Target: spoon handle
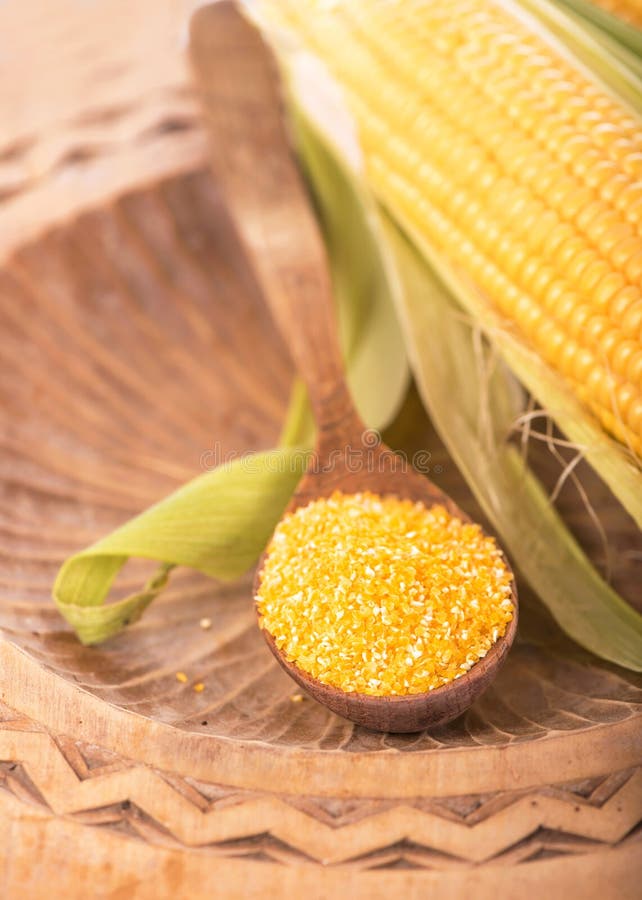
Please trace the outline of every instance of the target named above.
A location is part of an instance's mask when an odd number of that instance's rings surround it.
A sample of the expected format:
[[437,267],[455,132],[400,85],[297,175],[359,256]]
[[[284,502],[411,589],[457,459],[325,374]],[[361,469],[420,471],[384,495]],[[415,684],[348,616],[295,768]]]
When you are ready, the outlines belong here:
[[293,155],[285,123],[278,68],[274,56],[257,31],[241,13],[235,3],[224,1],[198,10],[192,18],[190,48],[192,65],[199,85],[209,134],[212,166],[252,268],[289,349],[297,369],[306,382],[320,435],[359,420],[347,388],[337,331],[331,283],[324,246],[299,169]]

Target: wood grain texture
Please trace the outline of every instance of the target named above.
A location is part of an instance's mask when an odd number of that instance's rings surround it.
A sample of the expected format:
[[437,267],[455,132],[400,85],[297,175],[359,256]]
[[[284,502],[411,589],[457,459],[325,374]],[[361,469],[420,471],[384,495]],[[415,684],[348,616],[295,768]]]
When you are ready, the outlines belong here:
[[192,168],[204,158],[204,137],[198,126],[196,105],[189,84],[188,68],[183,54],[188,18],[199,0],[137,0],[134,8],[125,0],[102,0],[98,3],[75,0],[34,0],[0,3],[0,33],[4,37],[0,68],[0,257],[39,230],[84,206],[106,201],[117,193],[158,175]]

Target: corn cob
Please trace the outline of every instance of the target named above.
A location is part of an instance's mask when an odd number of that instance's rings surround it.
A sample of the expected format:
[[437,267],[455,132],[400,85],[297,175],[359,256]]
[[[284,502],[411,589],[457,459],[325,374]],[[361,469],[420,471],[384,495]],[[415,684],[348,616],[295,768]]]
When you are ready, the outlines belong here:
[[525,340],[558,372],[607,430],[641,457],[642,453],[642,127],[634,114],[504,6],[482,0],[454,0],[448,3],[417,2],[286,0],[275,11],[323,58],[343,86],[358,123],[369,179],[383,203],[472,279]]

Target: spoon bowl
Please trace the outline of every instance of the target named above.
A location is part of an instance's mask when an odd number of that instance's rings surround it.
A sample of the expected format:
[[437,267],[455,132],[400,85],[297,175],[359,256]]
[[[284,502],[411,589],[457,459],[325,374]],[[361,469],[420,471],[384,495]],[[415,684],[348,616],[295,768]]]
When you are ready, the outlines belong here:
[[[451,516],[470,521],[463,511],[431,481],[408,466],[364,427],[347,388],[334,316],[332,289],[323,242],[291,147],[284,116],[278,68],[269,48],[233,2],[223,0],[197,11],[192,19],[191,56],[210,134],[212,164],[250,266],[286,342],[300,375],[305,379],[317,426],[315,462],[304,475],[286,513],[338,491],[349,494],[365,491],[420,502],[427,507],[442,504]],[[511,598],[514,612],[505,632],[483,658],[457,679],[427,693],[389,696],[379,696],[348,692],[321,682],[284,657],[270,633],[262,629],[268,645],[283,668],[310,695],[336,713],[366,727],[380,731],[413,732],[440,725],[460,715],[492,681],[508,653],[516,632],[518,607],[513,578]],[[255,596],[259,588],[265,553],[256,571]],[[361,451],[361,464],[355,466],[354,451]]]
[[[483,657],[457,679],[428,692],[403,695],[378,696],[355,692],[347,692],[318,680],[285,656],[277,646],[271,633],[263,627],[263,634],[268,646],[282,667],[304,691],[335,713],[371,730],[402,733],[415,732],[445,724],[462,714],[492,682],[506,658],[516,634],[518,618],[518,601],[513,577],[510,599],[513,605],[513,615],[504,632]],[[405,461],[384,444],[380,442],[368,460],[371,464],[363,471],[356,472],[348,471],[345,457],[338,457],[334,470],[326,472],[308,471],[303,477],[286,511],[290,512],[319,498],[329,496],[337,490],[347,494],[366,491],[381,495],[421,502],[428,508],[437,504],[444,506],[451,515],[467,522],[472,521],[448,496],[423,475],[405,466]],[[266,551],[259,560],[254,581],[254,596],[258,594],[261,582],[261,573],[268,555]],[[379,471],[389,465],[390,471]],[[396,459],[397,469],[392,471]],[[373,432],[363,432],[369,437]]]
[[459,678],[429,692],[403,695],[379,696],[345,691],[321,682],[286,658],[277,647],[271,634],[264,628],[263,633],[268,646],[282,667],[299,686],[317,701],[338,715],[366,728],[376,731],[400,733],[418,732],[448,723],[466,711],[483,691],[489,686],[507,656],[515,635],[517,624],[516,602],[514,597],[515,613],[504,635],[495,642],[486,655]]

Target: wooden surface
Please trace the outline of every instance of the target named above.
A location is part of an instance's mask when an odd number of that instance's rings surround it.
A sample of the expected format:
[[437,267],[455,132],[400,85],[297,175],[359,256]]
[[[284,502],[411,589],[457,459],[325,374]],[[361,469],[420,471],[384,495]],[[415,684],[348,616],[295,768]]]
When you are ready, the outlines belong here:
[[[292,373],[283,348],[242,261],[212,177],[204,170],[204,143],[196,122],[152,140],[153,152],[117,117],[101,125],[104,152],[89,160],[73,153],[63,180],[49,173],[0,202],[0,232],[8,255],[0,273],[0,532],[0,894],[5,898],[157,897],[382,896],[468,896],[636,897],[642,871],[641,678],[598,661],[566,641],[538,603],[524,590],[518,639],[499,678],[463,717],[429,734],[390,737],[353,726],[309,700],[292,703],[293,684],[279,669],[257,631],[251,601],[251,576],[223,587],[191,572],[177,572],[169,589],[128,632],[97,649],[81,648],[50,603],[50,585],[61,560],[203,469],[219,440],[218,452],[271,446],[277,435]],[[608,531],[616,584],[632,597],[639,586],[637,534],[597,482],[578,468]],[[389,439],[396,447],[428,447],[437,484],[474,516],[478,511],[414,399]],[[138,66],[152,84],[172,69],[165,53],[152,74],[133,50],[149,29],[160,47],[163,15],[130,19],[121,45],[131,53],[130,111],[136,119]],[[604,561],[599,538],[570,484],[560,495],[560,508],[600,564]],[[60,12],[86,17],[73,39],[99,57],[98,5],[55,2]],[[57,118],[59,82],[52,76],[52,113],[37,120],[37,148],[59,129],[71,151],[83,141]],[[0,5],[0,32],[11,26],[17,47],[28,48],[36,33],[10,18],[34,19],[35,11],[10,12]],[[194,114],[181,63],[163,98],[179,97]],[[104,4],[106,59],[120,46],[112,40],[118,3]],[[207,685],[202,695],[175,681],[177,669]],[[144,573],[138,566],[124,572],[121,590],[138,586]],[[30,112],[12,99],[20,127],[7,131],[14,144]],[[532,446],[552,482],[557,478],[547,450]],[[78,105],[92,106],[92,96],[77,88]],[[198,627],[203,615],[215,623],[209,632]],[[60,60],[76,57],[59,42]],[[63,28],[53,14],[46,28]]]
[[196,126],[196,107],[191,94],[183,49],[187,41],[187,19],[199,0],[61,0],[5,0],[0,6],[0,256],[24,236],[82,206],[106,199],[127,185],[139,184],[155,174],[187,167],[203,157],[203,139]]

